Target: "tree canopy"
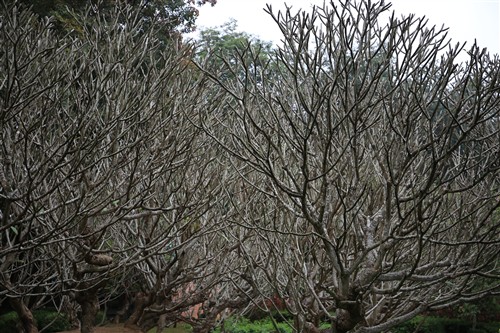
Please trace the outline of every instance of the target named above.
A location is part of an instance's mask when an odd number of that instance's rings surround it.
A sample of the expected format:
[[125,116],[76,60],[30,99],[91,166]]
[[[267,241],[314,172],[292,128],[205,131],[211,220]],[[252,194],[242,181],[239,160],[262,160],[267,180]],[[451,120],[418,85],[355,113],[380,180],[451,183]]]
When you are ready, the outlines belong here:
[[[285,301],[287,310],[295,316],[295,330],[316,333],[320,318],[330,318],[335,332],[382,332],[418,314],[498,293],[499,219],[500,89],[500,61],[475,45],[470,49],[468,62],[460,64],[456,59],[464,47],[451,44],[443,30],[427,26],[424,19],[412,16],[399,19],[393,15],[387,24],[378,19],[390,7],[382,2],[343,2],[311,11],[270,13],[283,33],[284,43],[275,53],[258,78],[254,75],[255,61],[226,62],[222,72],[243,73],[228,80],[212,73],[209,65],[204,71],[227,95],[213,100],[208,115],[219,127],[208,120],[204,130],[231,156],[231,164],[258,193],[258,199],[237,198],[234,203],[245,216],[245,227],[259,231],[261,251],[250,253],[256,285],[262,286],[261,294],[269,296],[269,287]],[[259,59],[254,50],[248,47],[240,59]]]
[[157,32],[167,36],[175,33],[179,34],[194,31],[198,11],[197,7],[208,4],[214,6],[218,0],[146,0],[142,1],[132,0],[123,1],[107,0],[89,0],[85,1],[63,0],[21,0],[18,2],[25,6],[31,8],[34,13],[42,17],[54,17],[60,30],[69,31],[75,29],[80,30],[79,24],[86,22],[78,22],[74,17],[74,13],[83,14],[89,7],[93,7],[94,13],[112,13],[115,6],[120,6],[127,4],[134,8],[145,21],[150,23],[154,21],[161,27]]

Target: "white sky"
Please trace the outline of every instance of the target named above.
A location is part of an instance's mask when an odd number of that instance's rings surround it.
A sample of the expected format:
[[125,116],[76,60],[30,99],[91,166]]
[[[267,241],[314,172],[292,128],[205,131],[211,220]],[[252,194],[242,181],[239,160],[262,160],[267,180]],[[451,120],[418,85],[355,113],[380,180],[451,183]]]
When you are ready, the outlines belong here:
[[[450,28],[448,36],[456,43],[466,41],[469,47],[476,38],[480,47],[487,47],[490,52],[500,54],[500,0],[386,0],[393,3],[392,9],[398,16],[414,13],[420,16],[427,16],[430,25],[445,26]],[[213,7],[206,5],[201,8],[197,23],[199,28],[218,27],[232,18],[237,19],[239,31],[244,31],[257,36],[262,39],[277,42],[281,39],[280,31],[272,19],[263,9],[269,2],[276,13],[280,9],[284,9],[284,2],[296,8],[310,8],[311,4],[323,5],[323,0],[218,0],[217,4]]]

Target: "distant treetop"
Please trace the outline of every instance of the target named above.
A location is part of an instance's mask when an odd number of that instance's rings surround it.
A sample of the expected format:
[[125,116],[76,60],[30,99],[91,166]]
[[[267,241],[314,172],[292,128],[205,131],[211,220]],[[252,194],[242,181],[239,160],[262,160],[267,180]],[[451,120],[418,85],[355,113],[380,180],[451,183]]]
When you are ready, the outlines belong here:
[[195,29],[195,22],[199,14],[197,7],[207,4],[214,6],[218,0],[147,0],[143,1],[133,0],[98,0],[100,1],[90,0],[81,1],[75,0],[18,0],[22,4],[31,7],[34,12],[41,17],[46,17],[53,16],[56,21],[56,26],[63,31],[70,31],[74,29],[74,13],[79,14],[86,10],[89,6],[93,6],[95,10],[102,13],[108,11],[118,5],[130,5],[137,9],[146,21],[160,21],[164,26],[165,35],[184,33],[190,32]]

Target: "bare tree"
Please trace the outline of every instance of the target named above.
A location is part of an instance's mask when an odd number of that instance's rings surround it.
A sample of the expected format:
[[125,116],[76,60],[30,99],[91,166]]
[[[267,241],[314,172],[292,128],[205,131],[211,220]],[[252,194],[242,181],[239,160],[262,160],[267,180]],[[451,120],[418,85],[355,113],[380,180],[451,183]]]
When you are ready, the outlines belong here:
[[[191,304],[204,303],[211,295],[207,290],[222,290],[221,281],[227,266],[219,263],[235,249],[218,238],[218,231],[225,226],[210,214],[221,190],[218,164],[209,148],[210,139],[194,124],[199,109],[206,106],[203,97],[206,79],[190,67],[190,49],[168,50],[156,36],[155,24],[145,25],[140,15],[129,7],[116,6],[116,11],[105,19],[90,8],[80,25],[81,29],[63,38],[52,32],[50,20],[41,20],[11,4],[3,5],[1,15],[0,127],[1,143],[0,166],[0,298],[10,302],[19,315],[27,333],[37,332],[31,311],[48,299],[58,307],[73,301],[81,311],[81,332],[90,333],[106,287],[111,280],[117,290],[127,282],[130,289],[144,286],[147,299],[133,324],[146,315],[156,320],[168,310],[173,319]],[[193,282],[200,290],[189,300],[173,297]]]
[[[163,243],[156,245],[159,249],[146,254],[147,259],[136,266],[137,274],[144,287],[137,294],[134,312],[127,321],[127,325],[136,325],[146,331],[156,323],[160,332],[165,325],[183,321],[191,324],[199,332],[207,332],[212,329],[220,315],[229,308],[238,309],[245,306],[251,299],[244,292],[250,293],[250,288],[238,274],[245,267],[236,253],[241,241],[232,237],[231,211],[226,208],[229,202],[227,190],[228,180],[221,176],[224,166],[211,148],[211,140],[203,146],[204,150],[192,165],[194,170],[199,171],[199,166],[204,165],[203,173],[190,172],[184,169],[187,178],[182,180],[183,187],[200,189],[199,194],[187,189],[181,193],[196,196],[189,201],[195,203],[205,203],[204,207],[189,214],[178,215],[182,220],[175,224],[159,223],[151,223],[151,228],[144,228],[144,224],[139,224],[123,233],[123,238],[142,239],[144,248],[151,249],[150,243],[157,239],[162,239]],[[173,215],[169,220],[176,220]],[[191,184],[200,182],[199,186]]]
[[[266,255],[253,254],[255,265],[295,316],[295,330],[316,332],[319,318],[330,319],[334,332],[381,332],[424,312],[499,293],[500,273],[498,267],[499,246],[500,76],[500,61],[475,45],[468,50],[468,60],[461,64],[456,57],[465,50],[463,45],[450,45],[445,30],[426,26],[426,20],[412,16],[399,18],[388,13],[389,5],[377,1],[333,2],[328,6],[294,14],[289,10],[275,14],[268,10],[283,33],[283,43],[267,67],[256,66],[260,54],[250,47],[218,72],[211,69],[204,72],[226,92],[226,98],[213,101],[204,130],[231,155],[246,184],[268,199],[254,211],[240,209],[249,229],[260,230],[260,246]],[[234,73],[229,80],[219,78],[227,71]]]

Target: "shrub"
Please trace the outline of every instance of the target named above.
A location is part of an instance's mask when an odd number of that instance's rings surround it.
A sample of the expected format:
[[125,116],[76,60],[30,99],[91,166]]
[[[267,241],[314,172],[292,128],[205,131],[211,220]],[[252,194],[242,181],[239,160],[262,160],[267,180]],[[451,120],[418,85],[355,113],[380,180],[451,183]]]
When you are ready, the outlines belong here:
[[16,326],[18,321],[18,317],[16,313],[14,312],[10,312],[0,316],[0,326],[2,329],[2,333],[18,333],[17,328]]
[[480,329],[484,330],[485,333],[499,333],[500,331],[500,322],[490,322],[486,323],[482,323],[478,325],[478,329]]
[[94,321],[94,325],[96,325],[96,326],[104,324],[107,321],[106,314],[104,311],[98,311],[98,312]]
[[[272,317],[275,319],[276,327],[273,323],[270,317],[258,320],[252,320],[245,317],[238,318],[234,317],[228,318],[225,322],[224,328],[226,333],[292,333],[293,330],[289,323],[294,321],[291,314],[285,311],[272,313]],[[331,323],[322,323],[319,328],[320,330],[331,329]],[[213,333],[220,333],[221,331],[219,326]],[[288,320],[288,323],[285,321]]]
[[59,313],[55,311],[47,310],[36,310],[33,314],[37,323],[38,328],[41,329],[47,327],[44,331],[48,333],[54,332],[58,332],[70,329],[71,325],[66,315]]
[[[246,318],[229,318],[225,323],[224,328],[227,333],[273,333],[277,331],[280,333],[292,333],[292,328],[285,323],[276,323],[276,328],[273,324],[270,318],[255,321],[251,321]],[[220,333],[220,327],[215,330],[216,333]]]
[[[39,329],[45,328],[44,332],[50,333],[62,331],[67,330],[71,328],[69,321],[65,315],[55,311],[47,310],[37,310],[32,313]],[[19,322],[18,314],[14,312],[10,312],[0,316],[0,328],[2,329],[2,333],[17,333],[18,331],[17,327]]]
[[331,329],[332,327],[331,323],[327,323],[323,322],[325,323],[321,323],[319,327],[320,331],[323,330]]
[[472,328],[472,322],[460,319],[456,319],[440,317],[425,317],[419,316],[392,329],[391,333],[497,333],[500,327],[500,323],[478,323],[475,329]]
[[[293,315],[288,312],[289,311],[274,311],[272,314],[272,316],[276,322],[280,322],[278,323],[289,321],[293,321]],[[265,320],[265,318],[262,319]]]

